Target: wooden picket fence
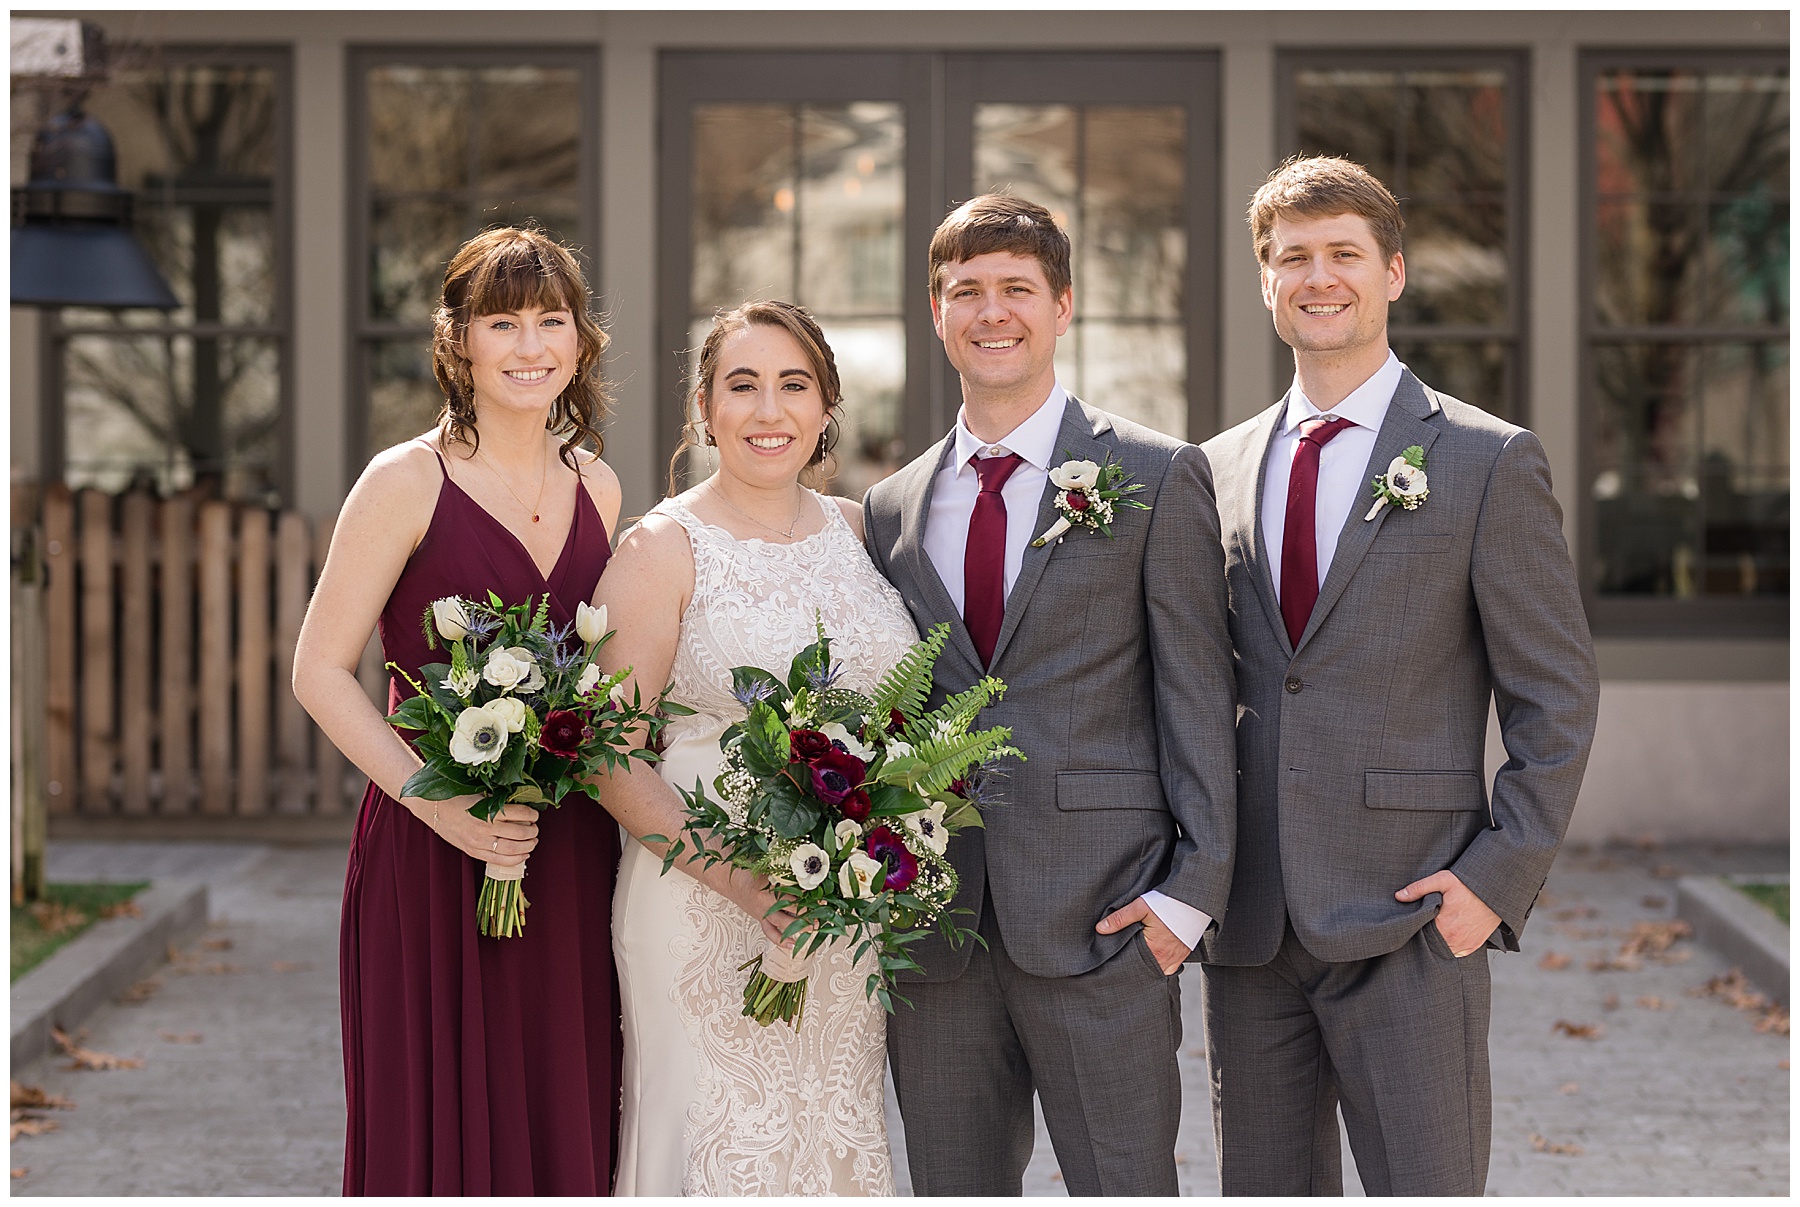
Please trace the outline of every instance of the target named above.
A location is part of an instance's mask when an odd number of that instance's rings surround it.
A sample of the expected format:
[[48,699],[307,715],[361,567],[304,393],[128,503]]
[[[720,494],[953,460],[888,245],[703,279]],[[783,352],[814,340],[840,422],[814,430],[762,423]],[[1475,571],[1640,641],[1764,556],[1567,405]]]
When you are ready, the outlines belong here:
[[[330,539],[331,521],[189,496],[117,495],[52,486],[44,491],[40,512],[47,572],[45,586],[47,809],[51,815],[248,817],[270,815],[341,815],[353,810],[366,782],[301,710],[289,687],[294,649],[307,604]],[[385,681],[378,655],[365,654],[359,678],[385,704]]]

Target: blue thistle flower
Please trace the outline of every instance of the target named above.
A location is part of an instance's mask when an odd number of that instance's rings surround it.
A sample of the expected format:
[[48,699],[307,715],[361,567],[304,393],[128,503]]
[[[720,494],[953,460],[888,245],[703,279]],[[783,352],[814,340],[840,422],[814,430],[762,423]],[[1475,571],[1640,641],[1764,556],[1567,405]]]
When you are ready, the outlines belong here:
[[807,669],[806,678],[809,687],[816,693],[822,693],[833,687],[843,673],[843,665],[841,661],[833,661],[824,672],[815,667]]
[[747,710],[756,704],[768,700],[776,691],[773,685],[764,681],[749,681],[740,686],[734,686],[732,693],[737,702]]

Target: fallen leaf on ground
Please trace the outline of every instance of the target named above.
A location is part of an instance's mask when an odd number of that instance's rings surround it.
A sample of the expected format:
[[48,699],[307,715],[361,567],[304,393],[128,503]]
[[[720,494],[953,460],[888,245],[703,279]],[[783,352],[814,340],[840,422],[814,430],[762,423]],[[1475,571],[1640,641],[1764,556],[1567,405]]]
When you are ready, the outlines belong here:
[[1577,1023],[1566,1020],[1558,1020],[1552,1027],[1553,1032],[1561,1033],[1571,1038],[1593,1040],[1600,1038],[1605,1032],[1605,1025]]
[[1644,920],[1633,923],[1620,950],[1620,956],[1636,956],[1654,959],[1662,956],[1678,941],[1691,937],[1693,930],[1689,923],[1680,919]]
[[120,917],[140,918],[143,916],[141,908],[134,899],[102,906],[99,911],[99,918],[106,919]]
[[147,1001],[162,988],[162,981],[153,977],[135,983],[122,991],[117,1000],[122,1004],[138,1005]]
[[1784,1071],[1790,1070],[1790,1060],[1784,1059],[1778,1063],[1778,1068]]
[[30,1116],[20,1112],[15,1112],[10,1124],[10,1140],[15,1141],[21,1137],[33,1137],[57,1130],[60,1126],[57,1121]]
[[1570,921],[1583,918],[1597,917],[1598,911],[1594,906],[1584,904],[1558,910],[1553,916],[1557,921]]
[[71,1058],[71,1063],[64,1067],[71,1070],[105,1071],[123,1069],[140,1069],[144,1067],[144,1060],[137,1058],[129,1058],[83,1048],[60,1029],[53,1028],[51,1033],[53,1041],[62,1052]]
[[30,1172],[29,1167],[11,1167],[11,1178],[16,1179],[22,1178]]
[[203,1042],[203,1034],[196,1032],[179,1033],[160,1028],[156,1033],[158,1037],[166,1042],[184,1044],[197,1044]]
[[1601,1005],[1603,1010],[1608,1011],[1613,1011],[1618,1009],[1620,1004],[1619,994],[1615,993],[1608,993],[1603,999]]
[[234,942],[233,938],[222,936],[202,939],[199,944],[200,948],[207,951],[223,951],[232,949]]
[[1672,1005],[1659,996],[1653,995],[1648,995],[1637,998],[1636,1005],[1641,1008],[1656,1011],[1672,1008]]
[[1052,1180],[1058,1182],[1062,1181],[1062,1175],[1060,1171],[1055,1171],[1050,1175]]
[[1567,968],[1572,963],[1572,956],[1553,951],[1547,951],[1537,964],[1539,968],[1546,971],[1559,971]]
[[1565,1095],[1572,1095],[1580,1092],[1580,1088],[1579,1083],[1571,1081],[1563,1084],[1558,1088],[1558,1092]]
[[1608,937],[1610,931],[1605,927],[1585,927],[1569,923],[1562,925],[1558,928],[1563,935],[1574,940],[1583,941]]
[[1587,969],[1592,972],[1625,971],[1639,971],[1642,967],[1642,961],[1636,957],[1606,955],[1591,958],[1587,963]]
[[1788,1010],[1778,1005],[1771,1005],[1755,1022],[1754,1029],[1761,1033],[1769,1033],[1785,1036],[1790,1033],[1790,1020]]
[[243,966],[228,962],[217,961],[203,964],[196,963],[185,964],[171,968],[171,973],[178,975],[228,975],[243,972]]
[[314,965],[310,962],[300,961],[274,961],[271,967],[273,971],[283,973],[305,971],[312,969]]
[[1533,1133],[1530,1138],[1531,1148],[1537,1152],[1561,1155],[1578,1156],[1583,1154],[1585,1150],[1580,1145],[1572,1143],[1560,1143],[1552,1142],[1540,1134]]
[[1684,874],[1683,869],[1674,865],[1666,864],[1659,864],[1651,869],[1650,873],[1654,878],[1663,879],[1676,879]]
[[55,1109],[74,1110],[76,1103],[60,1095],[46,1093],[40,1086],[26,1085],[12,1079],[11,1084],[11,1107],[15,1109]]
[[45,935],[56,936],[85,924],[89,917],[79,909],[55,901],[41,901],[29,906],[29,915]]
[[1666,907],[1668,903],[1667,898],[1656,895],[1647,895],[1641,899],[1640,904],[1643,908],[1652,909],[1661,909]]

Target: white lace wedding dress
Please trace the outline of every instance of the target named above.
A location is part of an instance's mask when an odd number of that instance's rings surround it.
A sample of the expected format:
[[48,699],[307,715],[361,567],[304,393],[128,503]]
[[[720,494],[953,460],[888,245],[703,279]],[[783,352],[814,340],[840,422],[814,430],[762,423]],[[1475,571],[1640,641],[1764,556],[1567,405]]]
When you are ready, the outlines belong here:
[[[816,956],[799,1028],[777,1022],[765,1028],[742,1016],[743,965],[765,947],[758,922],[678,869],[661,875],[661,860],[629,840],[619,869],[612,933],[622,991],[625,1047],[622,1128],[617,1195],[894,1195],[895,1189],[884,1121],[885,1013],[863,993],[873,956],[853,967],[842,946],[826,947]],[[784,678],[792,657],[815,639],[815,614],[821,617],[849,689],[868,692],[917,638],[900,595],[878,575],[836,504],[818,497],[826,521],[822,531],[792,545],[737,539],[671,500],[653,509],[684,527],[695,557],[695,589],[681,625],[669,697],[697,712],[667,725],[660,774],[674,786],[711,788],[721,761],[718,737],[746,712],[731,695],[731,667],[754,664]]]

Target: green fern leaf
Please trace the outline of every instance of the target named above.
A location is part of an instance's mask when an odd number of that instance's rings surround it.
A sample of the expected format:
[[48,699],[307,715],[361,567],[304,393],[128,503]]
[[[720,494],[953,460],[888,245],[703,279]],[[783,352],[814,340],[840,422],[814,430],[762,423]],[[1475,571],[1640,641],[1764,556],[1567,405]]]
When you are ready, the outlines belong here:
[[882,680],[872,696],[877,717],[885,717],[890,710],[897,709],[905,715],[913,715],[922,709],[931,692],[934,665],[948,639],[951,626],[946,622],[934,626],[924,638],[910,649]]

